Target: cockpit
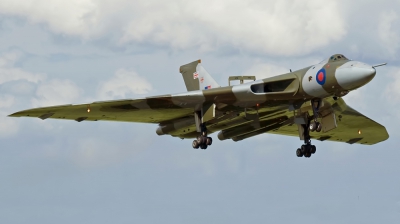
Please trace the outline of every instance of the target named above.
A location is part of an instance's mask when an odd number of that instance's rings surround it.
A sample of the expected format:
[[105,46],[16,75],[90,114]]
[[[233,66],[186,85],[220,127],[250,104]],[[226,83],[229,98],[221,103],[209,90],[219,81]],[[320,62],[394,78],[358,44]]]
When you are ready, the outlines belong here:
[[334,54],[336,55],[332,55],[329,60],[329,62],[331,62],[343,60],[350,60],[348,59],[343,55],[341,54]]

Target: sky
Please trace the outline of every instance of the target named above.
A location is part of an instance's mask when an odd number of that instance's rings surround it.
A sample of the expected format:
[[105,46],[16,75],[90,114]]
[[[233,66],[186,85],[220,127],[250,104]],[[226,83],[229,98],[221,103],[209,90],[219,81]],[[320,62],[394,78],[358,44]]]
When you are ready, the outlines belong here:
[[[397,130],[400,125],[400,0],[364,1],[271,0],[221,1],[87,0],[53,1],[37,0],[0,1],[0,223],[265,223],[400,223],[400,149],[400,134]],[[215,140],[207,150],[193,150],[190,140],[155,135],[157,125],[115,122],[80,122],[6,117],[17,111],[36,107],[127,98],[138,98],[186,91],[178,66],[200,59],[207,70],[221,85],[228,85],[228,77],[234,75],[254,75],[258,78],[270,77],[315,64],[336,53],[371,64],[387,62],[387,66],[377,68],[377,74],[370,83],[344,97],[345,101],[355,109],[386,127],[390,137],[387,141],[371,146],[330,142],[313,141],[318,152],[308,159],[296,157],[295,151],[302,143],[298,138],[264,134],[239,142]]]

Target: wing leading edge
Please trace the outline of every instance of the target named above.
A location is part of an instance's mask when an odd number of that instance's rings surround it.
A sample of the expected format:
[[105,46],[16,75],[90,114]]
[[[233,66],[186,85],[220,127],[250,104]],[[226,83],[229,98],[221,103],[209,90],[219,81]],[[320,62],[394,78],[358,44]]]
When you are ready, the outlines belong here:
[[74,120],[80,122],[85,120],[90,121],[96,121],[100,120],[149,123],[158,123],[190,115],[193,113],[193,109],[180,106],[174,103],[171,96],[160,96],[151,98],[139,99],[96,102],[87,104],[71,105],[64,105],[31,109],[17,112],[8,116],[13,117],[37,117],[43,119],[51,118],[56,119]]

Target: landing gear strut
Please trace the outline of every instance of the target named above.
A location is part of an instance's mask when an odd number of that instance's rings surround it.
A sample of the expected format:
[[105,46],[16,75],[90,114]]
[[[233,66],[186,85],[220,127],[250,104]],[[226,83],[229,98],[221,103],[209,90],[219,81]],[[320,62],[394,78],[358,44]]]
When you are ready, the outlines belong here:
[[212,138],[207,136],[207,129],[205,123],[201,124],[201,134],[193,141],[192,146],[195,150],[196,149],[200,148],[204,150],[210,145],[212,145]]
[[311,100],[311,103],[313,111],[313,121],[310,122],[309,127],[308,129],[313,132],[315,131],[320,132],[322,130],[322,126],[320,122],[317,121],[317,119],[319,116],[319,110],[321,106],[321,99],[315,99]]
[[296,150],[296,153],[297,157],[303,157],[303,156],[307,158],[312,157],[310,156],[316,152],[316,148],[315,145],[312,145],[309,133],[311,129],[310,125],[311,127],[312,122],[308,122],[307,124],[303,125],[304,133],[304,143],[301,147]]

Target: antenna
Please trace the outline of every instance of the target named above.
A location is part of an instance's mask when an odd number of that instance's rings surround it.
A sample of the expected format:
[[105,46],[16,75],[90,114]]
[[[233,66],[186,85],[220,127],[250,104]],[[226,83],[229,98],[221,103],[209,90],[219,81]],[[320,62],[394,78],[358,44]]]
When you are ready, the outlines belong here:
[[371,66],[374,67],[372,68],[383,66],[387,64],[388,63],[383,63],[381,64]]

